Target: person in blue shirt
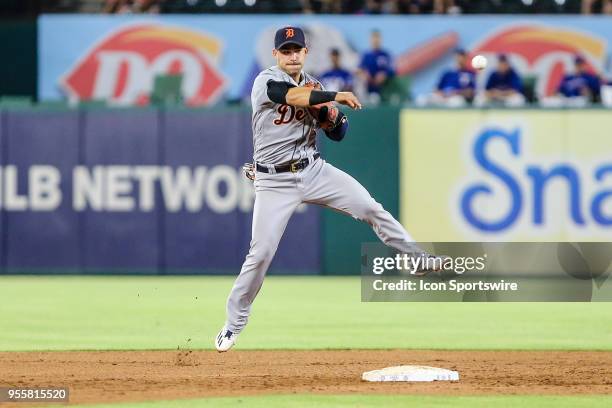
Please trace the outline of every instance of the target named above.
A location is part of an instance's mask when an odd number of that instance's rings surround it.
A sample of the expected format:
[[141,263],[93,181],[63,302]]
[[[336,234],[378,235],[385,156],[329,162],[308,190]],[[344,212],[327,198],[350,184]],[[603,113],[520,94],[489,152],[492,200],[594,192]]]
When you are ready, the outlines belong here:
[[326,91],[343,92],[347,92],[352,91],[353,85],[353,75],[348,71],[342,68],[341,61],[341,55],[339,50],[334,48],[330,52],[330,56],[332,68],[321,75],[319,79]]
[[436,94],[441,97],[448,98],[458,96],[462,97],[466,101],[470,101],[473,99],[476,86],[476,77],[474,71],[469,68],[468,61],[468,57],[466,52],[462,49],[456,49],[455,54],[456,68],[445,71],[438,82]]
[[363,54],[361,62],[357,73],[367,83],[367,93],[380,96],[381,89],[387,81],[395,75],[395,72],[392,63],[392,59],[390,55],[386,50],[382,49],[382,39],[381,34],[377,29],[371,32],[370,40],[371,50]]
[[579,55],[575,57],[575,72],[564,76],[558,88],[558,93],[567,98],[583,97],[590,102],[594,102],[598,101],[600,92],[601,82],[599,77],[590,72],[586,61],[583,57]]
[[505,54],[498,55],[498,64],[496,70],[490,74],[486,84],[486,90],[485,94],[488,101],[495,102],[500,102],[506,105],[515,106],[519,106],[525,104],[522,81],[520,77],[510,64],[508,58]]
[[600,87],[600,91],[601,95],[600,96],[601,102],[604,106],[608,107],[612,107],[612,79],[608,79],[607,82],[602,76],[601,80],[602,86]]

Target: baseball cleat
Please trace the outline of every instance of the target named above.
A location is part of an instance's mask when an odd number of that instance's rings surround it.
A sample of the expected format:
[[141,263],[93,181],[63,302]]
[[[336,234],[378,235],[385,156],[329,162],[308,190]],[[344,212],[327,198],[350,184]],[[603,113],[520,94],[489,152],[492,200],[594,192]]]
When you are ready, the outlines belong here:
[[215,346],[218,352],[225,352],[229,350],[236,342],[237,334],[232,333],[232,332],[224,327],[219,333],[215,341]]

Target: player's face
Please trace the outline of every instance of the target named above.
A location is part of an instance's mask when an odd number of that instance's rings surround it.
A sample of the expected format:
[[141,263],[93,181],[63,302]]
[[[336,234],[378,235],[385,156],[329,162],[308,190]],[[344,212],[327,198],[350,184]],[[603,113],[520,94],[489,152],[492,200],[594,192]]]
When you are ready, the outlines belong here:
[[505,73],[509,71],[510,70],[510,66],[508,62],[503,60],[501,61],[499,61],[497,70],[501,73]]
[[381,37],[379,33],[377,32],[375,32],[371,34],[370,40],[371,48],[375,50],[377,50],[381,48]]
[[456,62],[459,68],[463,69],[466,68],[467,59],[465,55],[463,54],[456,54]]
[[333,66],[337,66],[336,67],[340,65],[340,58],[338,54],[333,53],[331,54],[330,55],[331,61]]
[[274,48],[273,54],[276,58],[279,67],[290,75],[298,74],[302,70],[308,50],[307,48],[303,48],[297,45],[289,45],[278,50]]

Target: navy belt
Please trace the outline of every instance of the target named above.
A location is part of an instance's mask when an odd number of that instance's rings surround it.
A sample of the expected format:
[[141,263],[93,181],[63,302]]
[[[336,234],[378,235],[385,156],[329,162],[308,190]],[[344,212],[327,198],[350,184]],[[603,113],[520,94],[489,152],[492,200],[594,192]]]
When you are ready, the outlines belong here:
[[[278,165],[273,165],[276,173],[290,172],[294,173],[307,167],[312,161],[308,158],[304,158],[290,163]],[[261,165],[257,163],[256,166],[257,171],[265,173],[269,173],[268,167]],[[320,157],[320,153],[316,153],[313,157],[312,162],[316,160]]]

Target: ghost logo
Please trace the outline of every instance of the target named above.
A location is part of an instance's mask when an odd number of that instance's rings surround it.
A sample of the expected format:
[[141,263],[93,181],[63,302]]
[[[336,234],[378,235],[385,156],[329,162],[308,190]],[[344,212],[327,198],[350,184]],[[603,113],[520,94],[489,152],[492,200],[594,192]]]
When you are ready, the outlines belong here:
[[299,121],[303,120],[306,114],[304,109],[297,109],[293,106],[287,105],[281,105],[276,111],[281,115],[276,119],[272,122],[276,125],[288,124],[295,119]]
[[295,33],[293,28],[288,28],[285,30],[286,38],[287,39],[294,37]]

